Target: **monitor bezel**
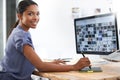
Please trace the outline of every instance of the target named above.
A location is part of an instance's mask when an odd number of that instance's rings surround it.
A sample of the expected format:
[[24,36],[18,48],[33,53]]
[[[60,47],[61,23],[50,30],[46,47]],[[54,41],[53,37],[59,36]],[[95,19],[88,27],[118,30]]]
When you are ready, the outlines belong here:
[[105,13],[107,14],[102,14],[90,16],[83,17],[79,18],[75,18],[74,21],[74,26],[75,34],[75,38],[76,50],[77,54],[79,54],[83,53],[88,54],[101,55],[107,55],[113,53],[111,52],[104,52],[100,51],[102,52],[98,51],[78,51],[77,48],[77,41],[76,28],[76,23],[75,25],[76,21],[81,20],[94,18],[107,16],[114,15],[115,22],[116,30],[116,35],[117,41],[116,39],[117,43],[117,51],[119,48],[119,43],[118,30],[117,20],[116,13]]

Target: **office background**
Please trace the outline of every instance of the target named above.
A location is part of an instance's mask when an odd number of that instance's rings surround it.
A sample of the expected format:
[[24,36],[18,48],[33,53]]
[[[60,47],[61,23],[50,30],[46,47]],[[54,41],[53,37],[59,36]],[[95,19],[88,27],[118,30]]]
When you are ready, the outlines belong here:
[[[74,27],[74,23],[73,22],[74,18],[87,16],[92,15],[94,15],[102,13],[117,12],[118,14],[117,16],[119,17],[118,0],[115,0],[113,3],[113,0],[68,0],[51,0],[53,1],[47,0],[33,0],[36,1],[38,3],[40,10],[40,21],[36,29],[31,29],[30,31],[31,33],[33,38],[33,42],[35,46],[35,49],[38,55],[42,58],[66,58],[79,56],[81,56],[76,54],[75,43]],[[6,41],[7,40],[8,32],[9,28],[15,23],[16,19],[16,13],[15,11],[17,3],[21,0],[0,0],[2,1],[0,4],[0,12],[1,10],[0,17],[0,25],[1,23],[0,30],[0,46],[1,44],[0,51],[0,60],[4,54],[4,50]],[[119,18],[118,19],[118,24],[119,22]],[[119,27],[119,24],[118,25]]]

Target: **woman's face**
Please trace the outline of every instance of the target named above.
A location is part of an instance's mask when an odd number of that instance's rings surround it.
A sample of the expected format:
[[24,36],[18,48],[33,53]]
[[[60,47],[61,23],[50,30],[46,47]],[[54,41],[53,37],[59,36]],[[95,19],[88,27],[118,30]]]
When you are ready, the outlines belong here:
[[27,8],[23,13],[24,14],[20,15],[19,19],[20,21],[20,25],[26,30],[28,30],[30,28],[36,28],[37,24],[39,21],[39,10],[37,5],[31,5],[28,7]]

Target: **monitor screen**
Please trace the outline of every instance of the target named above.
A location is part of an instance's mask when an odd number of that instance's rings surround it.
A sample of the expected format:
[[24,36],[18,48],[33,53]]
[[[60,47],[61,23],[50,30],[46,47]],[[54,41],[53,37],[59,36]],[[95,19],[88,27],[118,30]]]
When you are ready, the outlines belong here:
[[96,54],[107,55],[119,49],[118,38],[117,24],[116,15],[112,13],[107,13],[109,14],[103,14],[91,16],[85,17],[74,19],[75,34],[76,42],[76,50],[78,54],[82,52],[89,54]]

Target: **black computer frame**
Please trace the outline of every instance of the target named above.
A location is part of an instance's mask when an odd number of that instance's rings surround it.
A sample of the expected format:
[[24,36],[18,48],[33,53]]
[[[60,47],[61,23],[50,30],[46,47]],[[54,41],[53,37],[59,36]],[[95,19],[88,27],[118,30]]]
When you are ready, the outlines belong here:
[[117,43],[117,47],[116,45],[118,51],[119,47],[119,41],[118,37],[119,39],[118,34],[118,29],[117,20],[116,13],[105,13],[107,14],[102,14],[90,16],[78,18],[74,19],[74,24],[75,36],[76,50],[77,54],[79,54],[83,53],[88,54],[101,55],[107,55],[113,52],[109,52],[97,51],[78,51],[77,48],[77,37],[76,33],[77,35],[76,30],[76,23],[75,25],[76,21],[81,20],[83,20],[87,18],[94,18],[106,16],[114,15],[115,20],[114,18],[115,22],[116,33],[116,37],[117,41],[116,39]]

